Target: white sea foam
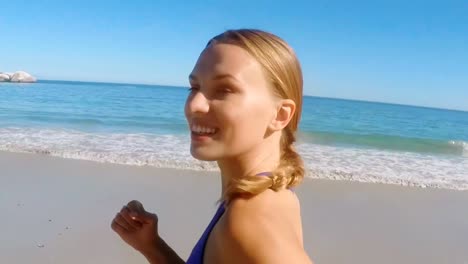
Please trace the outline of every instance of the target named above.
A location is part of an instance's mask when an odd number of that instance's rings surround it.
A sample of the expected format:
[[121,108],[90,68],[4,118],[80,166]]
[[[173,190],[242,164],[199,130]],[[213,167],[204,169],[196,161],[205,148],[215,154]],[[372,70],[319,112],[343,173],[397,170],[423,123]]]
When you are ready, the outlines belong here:
[[460,141],[455,141],[451,140],[453,141],[449,141],[449,144],[461,147],[463,151],[463,156],[468,157],[468,142]]
[[464,190],[468,190],[468,158],[457,156],[438,156],[408,152],[398,152],[370,149],[342,148],[318,145],[302,144],[298,148],[309,170],[309,176],[315,178],[321,178],[367,182],[395,184],[410,186],[442,188]]
[[[189,136],[141,134],[109,134],[85,133],[72,130],[50,129],[0,128],[0,150],[6,151],[38,153],[67,158],[141,166],[145,165],[158,167],[192,169],[197,170],[218,170],[215,162],[202,162],[195,159],[189,153]],[[365,149],[334,147],[304,143],[299,143],[298,150],[303,157],[307,168],[307,177],[366,182],[385,183],[412,186],[468,190],[468,158],[460,156],[439,156],[405,152],[397,152],[369,149]]]
[[41,130],[18,128],[0,128],[0,150],[16,152],[27,152],[44,154],[66,158],[88,160],[103,162],[141,166],[146,165],[159,167],[180,168],[202,170],[207,169],[216,170],[215,164],[201,162],[192,158],[189,152],[188,137],[168,135],[163,136],[148,134],[106,134],[86,133],[70,130],[41,129]]

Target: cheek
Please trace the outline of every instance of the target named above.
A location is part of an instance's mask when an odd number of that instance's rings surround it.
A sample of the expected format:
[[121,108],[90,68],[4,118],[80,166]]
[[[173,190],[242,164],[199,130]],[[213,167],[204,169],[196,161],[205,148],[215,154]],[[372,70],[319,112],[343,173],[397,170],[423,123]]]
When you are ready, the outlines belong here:
[[189,108],[188,108],[190,100],[190,97],[187,97],[187,98],[184,105],[184,113],[185,117],[187,120],[188,121]]
[[250,148],[254,145],[258,144],[264,138],[265,130],[267,126],[269,117],[265,108],[261,107],[261,103],[252,102],[248,104],[239,105],[229,109],[235,109],[224,113],[224,118],[223,122],[226,126],[226,135],[225,142],[226,148],[236,152],[243,151]]

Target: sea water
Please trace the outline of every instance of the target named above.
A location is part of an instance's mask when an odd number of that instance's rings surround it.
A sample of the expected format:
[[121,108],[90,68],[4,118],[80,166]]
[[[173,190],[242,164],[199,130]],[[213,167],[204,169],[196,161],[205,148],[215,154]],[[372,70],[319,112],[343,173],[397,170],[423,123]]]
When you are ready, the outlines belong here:
[[[216,163],[196,161],[189,153],[190,137],[183,110],[188,93],[188,88],[145,85],[75,82],[61,81],[40,81],[33,84],[0,83],[0,150],[5,151],[39,153],[68,158],[124,164],[202,170],[216,170]],[[369,102],[334,99],[305,96],[297,145],[297,149],[304,159],[308,177],[384,183],[464,190],[468,190],[468,112]]]

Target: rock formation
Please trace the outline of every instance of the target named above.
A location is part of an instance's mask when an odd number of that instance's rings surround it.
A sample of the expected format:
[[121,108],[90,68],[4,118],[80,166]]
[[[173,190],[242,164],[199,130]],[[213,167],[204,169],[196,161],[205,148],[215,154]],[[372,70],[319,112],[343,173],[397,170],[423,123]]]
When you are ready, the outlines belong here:
[[11,79],[9,74],[4,73],[0,73],[0,82],[7,82],[11,80],[9,79]]
[[29,74],[29,73],[22,71],[18,71],[14,73],[1,73],[0,71],[0,82],[18,82],[25,83],[36,82],[36,78]]

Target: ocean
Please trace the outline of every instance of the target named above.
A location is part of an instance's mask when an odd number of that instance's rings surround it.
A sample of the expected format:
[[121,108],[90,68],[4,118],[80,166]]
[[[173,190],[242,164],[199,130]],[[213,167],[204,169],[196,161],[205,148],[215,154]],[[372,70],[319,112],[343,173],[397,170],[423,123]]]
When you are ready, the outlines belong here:
[[[61,157],[123,164],[201,170],[218,170],[215,163],[198,161],[191,157],[189,150],[190,137],[184,116],[183,108],[188,92],[188,88],[144,85],[76,82],[62,81],[41,81],[31,84],[0,83],[0,151],[39,153]],[[412,186],[468,190],[468,112],[400,105],[305,96],[297,148],[304,159],[307,170],[307,177],[393,184]]]

